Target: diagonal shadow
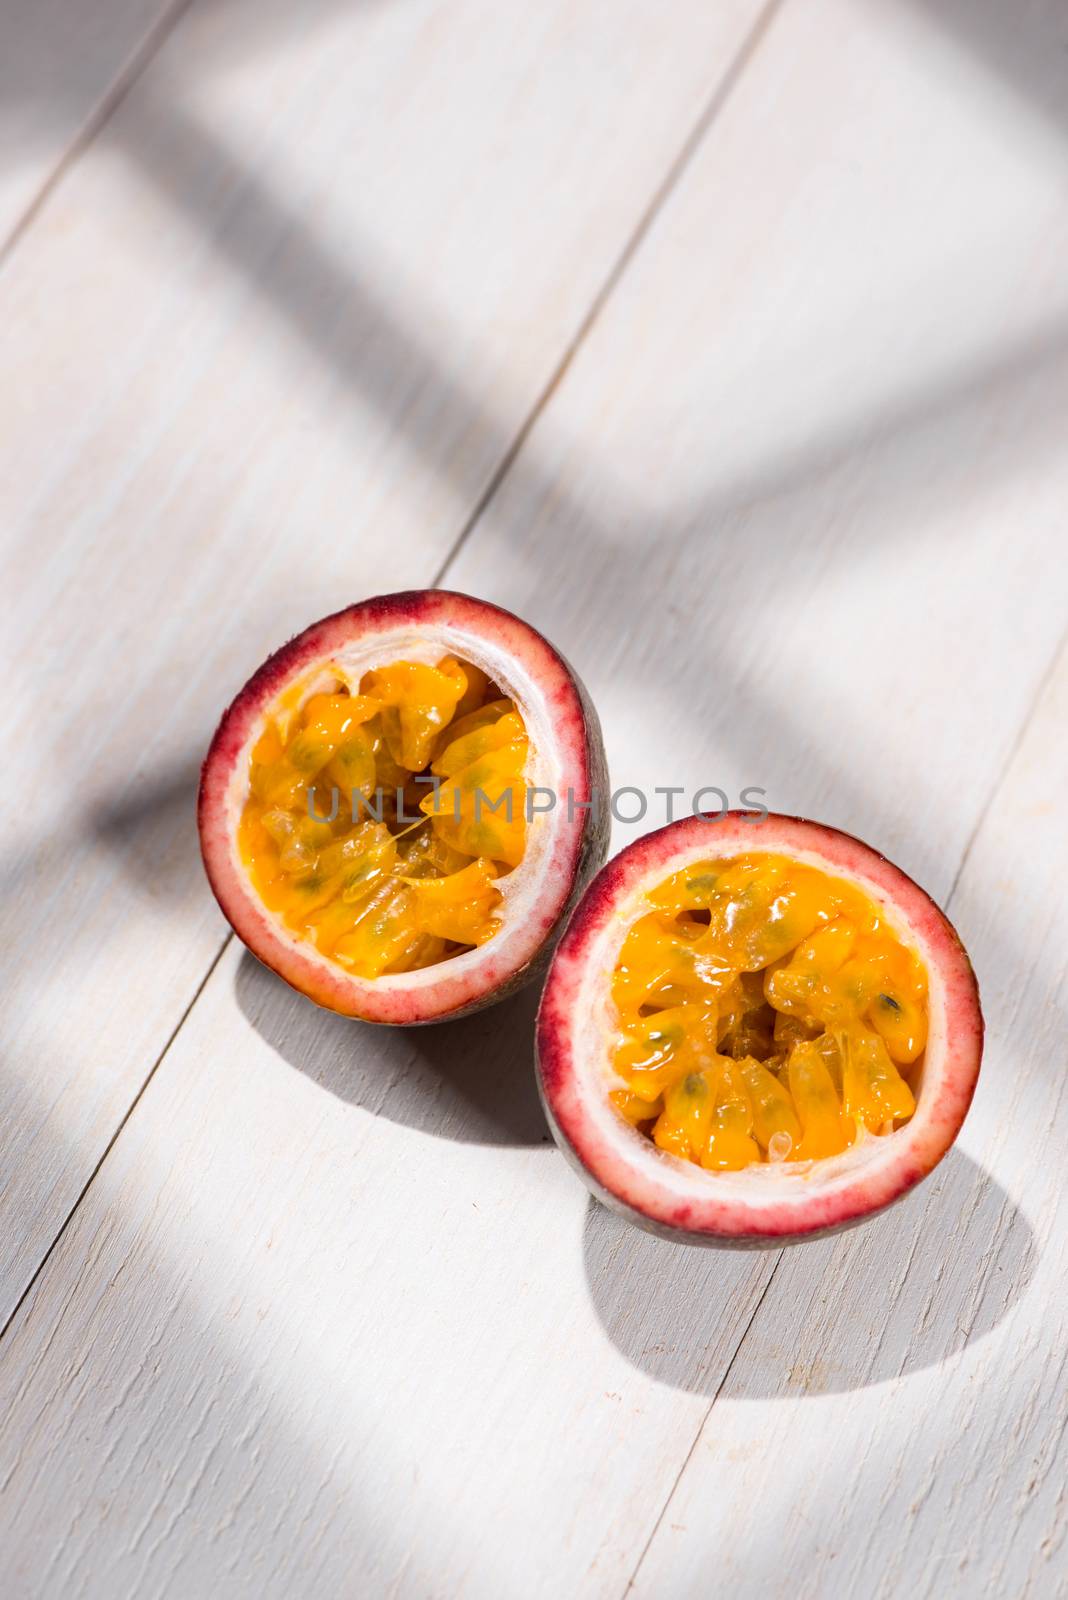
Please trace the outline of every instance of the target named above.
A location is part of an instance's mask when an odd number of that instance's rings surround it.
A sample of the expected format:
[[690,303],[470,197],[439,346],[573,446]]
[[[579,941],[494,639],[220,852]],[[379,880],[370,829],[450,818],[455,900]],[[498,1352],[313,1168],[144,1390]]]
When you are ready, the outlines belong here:
[[[930,434],[966,414],[980,396],[1030,390],[1046,400],[1030,407],[1039,424],[1028,436],[1028,459],[1059,448],[1059,425],[1068,373],[1068,321],[1014,347],[981,355],[971,366],[937,376],[865,416],[849,420],[791,455],[774,454],[742,475],[723,481],[695,504],[665,508],[618,504],[609,484],[597,484],[581,504],[561,505],[558,477],[525,442],[530,423],[517,435],[460,376],[442,369],[434,350],[394,308],[373,263],[354,281],[351,241],[343,253],[230,151],[186,107],[142,93],[138,102],[138,138],[121,144],[122,151],[202,229],[206,172],[214,193],[230,191],[233,200],[207,226],[219,256],[270,301],[291,332],[353,393],[358,393],[394,424],[412,458],[450,481],[467,505],[473,500],[469,460],[480,462],[482,491],[458,545],[506,474],[509,503],[536,527],[540,519],[562,518],[604,563],[605,583],[593,603],[612,615],[635,593],[676,595],[684,621],[693,620],[695,578],[707,574],[709,538],[721,548],[717,577],[721,606],[743,614],[756,567],[782,559],[792,530],[777,509],[812,496],[859,458],[885,457],[885,491],[857,517],[849,555],[862,562],[878,538],[911,536],[906,508]],[[701,650],[703,675],[722,686],[707,726],[711,736],[728,735],[739,762],[751,762],[774,746],[809,809],[846,823],[877,812],[870,788],[799,725],[797,714],[739,671],[729,633],[722,644],[711,629],[694,629],[691,650]],[[117,848],[135,872],[151,875],[161,810],[158,794],[145,802],[121,798],[98,819],[98,834]],[[675,662],[676,637],[639,614],[620,654],[607,665],[618,678],[631,671],[630,648],[654,681]],[[558,581],[523,543],[524,529],[507,527],[503,529],[524,572],[533,617],[558,599]],[[580,327],[555,371],[547,371],[532,421],[546,405],[590,324]],[[619,560],[614,530],[624,524],[639,532],[629,570]],[[397,395],[418,397],[397,417]],[[191,857],[186,850],[175,869],[180,873]]]
[[[558,485],[528,449],[515,454],[515,429],[506,426],[454,375],[442,371],[431,350],[372,285],[373,271],[354,283],[349,262],[307,229],[306,220],[220,144],[192,115],[176,103],[156,103],[144,94],[139,101],[144,136],[124,148],[179,207],[202,226],[203,174],[235,192],[236,203],[211,233],[220,254],[270,299],[287,324],[346,384],[388,415],[399,392],[419,395],[403,417],[405,445],[418,460],[448,478],[461,458],[473,455],[483,464],[484,496],[506,465],[523,506],[535,509],[555,503]],[[1058,390],[1068,348],[1068,327],[1059,326],[1017,348],[982,357],[973,367],[937,379],[785,459],[778,455],[736,480],[719,485],[703,502],[669,513],[614,506],[606,485],[597,496],[606,511],[595,517],[573,516],[583,538],[611,564],[617,548],[609,530],[627,521],[646,525],[655,544],[660,578],[676,576],[681,590],[688,588],[688,565],[710,535],[721,544],[765,545],[772,552],[784,535],[774,516],[752,514],[814,487],[864,452],[919,444],[928,429],[970,405],[976,393],[1045,379]],[[796,741],[791,718],[750,683],[733,697],[732,740],[741,760],[751,759],[745,732],[758,728],[787,752]],[[865,797],[806,738],[802,759],[812,797],[835,796],[839,816],[864,815]],[[862,559],[872,546],[873,521],[884,536],[908,537],[909,523],[902,519],[910,474],[892,474],[898,495],[881,495],[877,518],[869,512],[853,537],[854,557]],[[1032,26],[1017,30],[1011,58],[1022,81],[1034,66],[1044,85],[1050,78],[1048,38]],[[985,18],[985,40],[1003,26],[994,5],[934,4],[925,8],[959,30]],[[709,673],[728,685],[738,670],[707,631],[702,637]],[[1031,445],[1051,449],[1058,443],[1055,405],[1041,409],[1049,424]],[[279,241],[265,271],[263,239]],[[604,591],[609,606],[616,604],[611,575]],[[553,390],[553,375],[546,374],[545,399]],[[457,485],[470,499],[470,479]]]
[[[309,232],[304,217],[220,144],[203,124],[179,106],[144,104],[145,137],[123,149],[178,206],[196,219],[203,202],[203,172],[212,172],[216,186],[235,191],[235,201],[211,227],[210,238],[223,259],[269,299],[294,334],[352,390],[395,424],[412,459],[440,474],[475,511],[459,534],[457,549],[505,474],[510,505],[521,505],[525,529],[504,527],[514,559],[525,561],[523,537],[543,519],[563,520],[604,564],[604,582],[593,603],[614,616],[624,595],[676,592],[685,608],[695,573],[707,573],[709,539],[723,550],[716,574],[721,606],[728,614],[748,604],[755,566],[781,557],[797,526],[776,516],[776,507],[817,491],[859,458],[884,462],[878,488],[856,518],[848,552],[853,561],[871,559],[878,539],[908,540],[919,527],[906,516],[914,483],[925,480],[922,460],[934,431],[953,425],[998,394],[1027,392],[1033,423],[1018,470],[1033,472],[1036,458],[1059,451],[1068,375],[1068,318],[1011,348],[983,353],[972,364],[934,378],[785,458],[775,454],[740,477],[727,480],[694,505],[662,509],[615,504],[611,485],[599,484],[583,505],[561,503],[559,480],[506,424],[454,373],[443,371],[434,353],[376,285],[373,263],[355,281],[350,263],[325,239]],[[833,797],[838,818],[865,816],[869,799],[833,757],[825,757],[806,736],[800,751],[792,717],[752,682],[737,685],[738,663],[719,649],[712,629],[695,630],[690,649],[703,651],[707,676],[735,689],[721,696],[740,761],[750,761],[772,741],[793,757],[786,763],[807,774],[805,790],[814,800]],[[529,551],[530,613],[535,617],[559,595],[556,577]],[[640,651],[645,669],[656,664],[658,649],[672,646],[654,614]],[[546,382],[532,420],[543,410],[572,354],[570,349]],[[613,529],[638,528],[624,563]],[[972,484],[1001,466],[979,460],[969,464]],[[481,463],[481,492],[472,496],[470,460]],[[418,397],[397,417],[397,395],[413,393]],[[627,650],[609,664],[616,675],[627,671]],[[350,244],[347,252],[367,258],[368,247]],[[732,564],[744,552],[748,571]]]
[[[71,113],[84,115],[88,86],[101,82],[111,92],[106,73],[124,67],[114,51],[139,45],[132,26],[115,40],[110,28],[87,12],[75,18],[67,0],[17,0],[0,0],[0,118],[16,116],[42,132],[67,126]],[[211,16],[217,47],[227,35],[218,23],[237,14],[241,28],[229,27],[238,35],[243,62],[263,49],[274,52],[339,10],[401,4],[405,0],[306,0],[297,8],[286,0],[199,0],[195,10],[198,23]],[[147,5],[128,6],[117,22],[140,23],[146,36],[157,30],[156,51],[190,11],[188,0],[158,0],[151,14]],[[217,51],[215,58],[222,66],[226,58]]]
[[[1053,337],[988,359],[983,367],[936,382],[919,394],[819,442],[816,448],[785,462],[776,460],[746,479],[717,489],[707,501],[649,523],[647,532],[669,545],[668,575],[674,588],[684,589],[701,540],[713,529],[723,543],[758,540],[767,555],[774,554],[783,529],[773,516],[754,520],[752,510],[801,494],[848,464],[856,454],[896,442],[906,451],[935,422],[970,406],[975,385],[1013,388],[1028,382],[1046,383],[1055,395],[1062,385],[1068,332],[1057,328]],[[352,384],[385,408],[400,363],[406,373],[421,378],[427,417],[443,404],[460,435],[474,434],[484,447],[487,464],[507,465],[515,440],[455,379],[436,371],[432,358],[382,300],[353,286],[348,272],[269,192],[253,193],[252,224],[288,223],[303,267],[273,274],[267,290],[301,335]],[[608,1292],[605,1247],[615,1223],[606,1213],[591,1210],[586,1249],[591,1290],[608,1334],[632,1361],[659,1381],[704,1393],[698,1352],[648,1344],[656,1322],[670,1329],[671,1292],[688,1292],[696,1260],[714,1264],[714,1256],[676,1255],[671,1265],[641,1259],[648,1249],[672,1250],[630,1230],[623,1242],[641,1282],[656,1286],[648,1317],[636,1325],[619,1325],[615,1287]],[[983,1245],[995,1225],[1004,1229],[1007,1282],[1024,1286],[1034,1263],[1030,1233],[1025,1220],[989,1180],[957,1152],[946,1161],[948,1191],[940,1197],[945,1216],[956,1218],[970,1195],[974,1224],[962,1247],[964,1266],[990,1272]],[[806,1370],[794,1379],[799,1393],[849,1389],[935,1364],[953,1352],[924,1342],[925,1324],[910,1326],[887,1307],[888,1337],[880,1342],[874,1364],[862,1371]],[[796,722],[785,709],[743,685],[733,690],[728,715],[743,741],[751,719],[761,719],[763,748],[769,727],[788,756],[816,766],[818,784],[842,795],[843,777],[836,764],[799,737]],[[149,802],[120,802],[100,819],[100,832],[140,870],[147,859],[139,830],[145,817],[185,793],[182,774]],[[294,1048],[284,1035],[288,1023],[266,987],[257,995],[262,976],[246,957],[239,980],[248,1014],[283,1054]],[[529,505],[550,505],[556,495],[555,481],[524,451],[511,469]],[[249,237],[239,215],[225,226],[218,243],[235,264],[260,280],[260,254],[247,248]],[[314,1068],[324,1086],[348,1099],[359,1099],[368,1086],[355,1084],[339,1064],[338,1040],[327,1040],[333,1051]],[[613,516],[589,517],[576,510],[575,519],[607,563],[617,552],[610,534]],[[965,1345],[994,1327],[1008,1307],[986,1297],[960,1334]],[[416,422],[408,443],[421,455],[440,453],[440,433]],[[438,1129],[433,1107],[443,1089],[428,1077],[429,1107],[412,1100],[417,1125]],[[450,1085],[444,1122],[463,1123],[468,1084]],[[767,1377],[760,1366],[746,1394],[779,1393],[772,1373],[779,1352],[767,1352]],[[847,780],[846,807],[860,815],[871,808],[871,796],[854,780]],[[916,1269],[924,1293],[939,1289],[933,1256],[922,1254]],[[727,684],[733,663],[704,638],[706,659]],[[188,170],[178,161],[173,192],[191,207],[195,200]],[[910,1240],[920,1225],[902,1227],[904,1212],[870,1224]],[[492,1131],[497,1112],[488,1112],[489,1137],[513,1137],[511,1105],[500,1109],[504,1128]],[[202,130],[194,130],[195,156],[214,160]],[[182,1353],[195,1347],[192,1341],[171,1338],[165,1347]],[[199,1374],[195,1364],[179,1374],[186,1391]],[[1053,447],[1055,432],[1052,422],[1039,441],[1042,449]],[[552,589],[535,587],[534,605],[547,603]],[[907,473],[903,473],[898,513],[907,502]],[[241,1363],[223,1375],[238,1388]],[[533,1120],[517,1134],[522,1142],[533,1136]],[[344,314],[327,316],[324,306],[345,306]],[[315,1469],[314,1453],[301,1451],[297,1455]],[[309,1057],[301,1046],[299,1066],[306,1071]],[[881,509],[884,532],[895,520]],[[447,450],[439,470],[451,470]],[[615,600],[608,584],[604,604]],[[152,150],[153,168],[161,152]],[[165,163],[175,164],[164,147]]]
[[1068,5],[1062,0],[973,0],[889,0],[894,5],[906,4],[942,30],[962,51],[976,58],[993,80],[1005,83],[1023,105],[1033,112],[1058,135],[1068,135]]
[[[998,394],[1026,393],[1038,426],[1028,434],[1026,469],[1041,452],[1059,450],[1059,418],[1068,381],[1068,322],[1009,349],[985,353],[973,365],[939,376],[865,417],[856,418],[792,456],[770,458],[745,475],[721,484],[695,505],[666,509],[613,506],[611,486],[601,484],[579,504],[561,504],[558,476],[500,420],[463,379],[442,369],[433,350],[398,313],[376,282],[373,265],[356,282],[347,256],[308,229],[304,216],[240,163],[187,109],[144,100],[139,110],[141,138],[122,149],[185,213],[199,219],[206,171],[234,200],[210,226],[209,237],[220,256],[272,303],[288,327],[342,382],[399,427],[412,458],[444,476],[470,504],[470,474],[458,474],[457,440],[483,465],[484,494],[467,526],[472,526],[502,477],[509,484],[503,531],[524,574],[526,608],[535,620],[558,599],[558,578],[535,557],[539,520],[561,519],[604,561],[605,581],[593,604],[611,614],[636,593],[676,594],[683,613],[693,604],[694,577],[707,572],[710,537],[724,548],[718,576],[720,603],[728,613],[746,607],[755,568],[781,557],[790,531],[777,508],[818,492],[859,457],[886,459],[885,491],[858,518],[849,554],[863,561],[877,537],[909,537],[908,496],[932,434]],[[702,672],[722,687],[707,729],[727,736],[742,763],[777,746],[807,809],[846,824],[877,813],[870,787],[800,727],[795,714],[751,679],[739,676],[729,634],[725,646],[707,629],[695,631],[691,648],[703,654]],[[606,664],[616,676],[626,676],[631,647],[646,675],[670,668],[676,649],[675,636],[638,616],[619,656]],[[622,521],[639,530],[630,567],[624,569],[612,531]],[[553,393],[585,328],[546,382],[535,419]],[[526,528],[507,526],[507,505],[522,507]],[[418,399],[396,418],[396,396],[415,392]],[[938,796],[917,796],[912,801],[920,810]],[[995,469],[979,460],[972,476]]]
[[[509,493],[533,513],[550,506],[559,520],[574,521],[605,561],[619,552],[612,530],[625,526],[646,534],[662,566],[664,546],[683,550],[688,540],[751,545],[755,539],[772,552],[785,533],[772,519],[751,517],[753,510],[809,492],[864,455],[920,452],[929,432],[992,397],[1028,386],[1055,391],[1068,383],[1068,316],[1007,347],[982,349],[970,362],[920,381],[908,395],[890,395],[866,414],[848,418],[802,448],[775,451],[740,475],[728,476],[704,497],[680,506],[642,505],[619,501],[610,482],[596,485],[597,515],[561,501],[558,474],[546,470],[526,440],[593,324],[585,323],[575,334],[553,369],[545,371],[542,391],[519,437],[460,376],[443,368],[434,348],[392,304],[370,241],[348,239],[345,254],[308,228],[306,217],[222,144],[204,123],[175,102],[160,104],[145,97],[139,108],[139,140],[122,144],[122,152],[203,229],[204,174],[211,172],[214,189],[233,192],[234,200],[205,230],[221,258],[269,300],[289,330],[352,391],[394,423],[403,422],[402,445],[420,466],[430,466],[476,509],[459,537],[472,530],[485,506],[462,469],[472,457],[485,463],[484,490],[507,470]],[[918,535],[904,515],[910,496],[909,473],[888,474],[887,492],[858,519],[850,550],[857,560],[870,553],[876,536],[905,540]],[[1037,406],[1028,465],[1038,454],[1059,451],[1062,433],[1055,407]],[[398,394],[414,395],[400,418],[396,415]],[[362,262],[360,277],[354,275],[351,256]],[[986,463],[977,460],[973,472],[982,476]],[[714,456],[715,434],[710,428],[709,453]]]

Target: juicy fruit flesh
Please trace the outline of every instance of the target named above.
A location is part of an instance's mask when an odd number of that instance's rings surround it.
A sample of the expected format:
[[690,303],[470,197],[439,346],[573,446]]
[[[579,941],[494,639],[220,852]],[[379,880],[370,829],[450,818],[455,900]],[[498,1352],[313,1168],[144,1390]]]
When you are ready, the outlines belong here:
[[518,708],[477,667],[448,656],[433,666],[403,660],[365,673],[354,688],[339,673],[332,689],[304,696],[297,684],[283,696],[251,752],[248,793],[239,823],[238,849],[265,907],[346,971],[365,979],[427,967],[485,943],[499,930],[503,896],[497,882],[521,862],[525,846],[527,732]]
[[647,897],[649,907],[627,934],[611,979],[617,1030],[611,1049],[612,1068],[623,1084],[609,1095],[618,1112],[663,1150],[712,1170],[735,1170],[760,1162],[813,1161],[837,1154],[862,1138],[887,1134],[912,1115],[916,1104],[908,1080],[917,1072],[927,1037],[927,981],[921,960],[890,930],[880,909],[851,883],[779,855],[754,853],[722,861],[699,861],[672,875]]

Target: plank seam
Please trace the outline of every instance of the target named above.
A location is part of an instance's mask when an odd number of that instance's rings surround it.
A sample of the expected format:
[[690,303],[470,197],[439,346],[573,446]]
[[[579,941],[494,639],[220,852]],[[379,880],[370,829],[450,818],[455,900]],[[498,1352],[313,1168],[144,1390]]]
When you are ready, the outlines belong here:
[[9,1316],[0,1329],[0,1342],[4,1339],[68,1229],[80,1206],[143,1096],[217,967],[233,937],[232,932],[227,934],[167,1039],[163,1047],[114,1130],[77,1197],[18,1298]]
[[763,42],[785,0],[767,0],[652,195],[542,389],[483,490],[436,573],[430,587],[438,588],[508,475],[536,425],[559,388],[578,353],[600,319],[613,294],[662,213],[670,197],[693,162],[704,141]]
[[6,265],[11,255],[68,173],[74,168],[136,84],[180,19],[192,6],[194,0],[173,0],[151,26],[120,68],[111,84],[98,101],[12,227],[7,237],[0,242],[0,271]]
[[[494,470],[430,584],[438,587],[492,501],[624,276],[764,40],[786,0],[767,0],[639,217],[535,401]],[[175,0],[146,33],[0,247],[0,271],[61,183],[133,89],[193,0]],[[228,935],[211,961],[163,1047],[122,1116],[74,1202],[0,1329],[0,1342],[6,1337],[99,1173],[217,967],[233,935]]]
[[[755,55],[785,0],[767,0],[642,212],[543,387],[475,503],[430,584],[437,588],[492,501],[624,276]],[[175,0],[146,34],[0,248],[1,269],[65,176],[76,164],[131,91],[193,0]],[[117,1125],[66,1217],[18,1298],[0,1333],[2,1342],[47,1265],[106,1160],[204,990],[233,936],[229,934],[211,961],[163,1047]]]
[[631,1593],[647,1554],[673,1500],[679,1484],[692,1458],[710,1416],[767,1294],[785,1253],[781,1248],[758,1298],[712,1396],[701,1418],[691,1443],[683,1459],[649,1535],[644,1544],[619,1600]]
[[987,815],[994,804],[1009,774],[1059,666],[1062,655],[1068,645],[1068,624],[1066,624],[1045,670],[1041,676],[1026,712],[1022,718],[1016,735],[1010,746],[984,803],[978,810],[975,821],[964,847],[958,867],[946,897],[946,909],[951,905]]
[[[1002,789],[1054,677],[1068,643],[1068,626],[1066,626],[1040,679],[1030,703],[983,805],[979,809],[976,820],[961,854],[960,862],[946,897],[946,908],[951,904],[985,819]],[[767,1281],[698,1427],[697,1431],[620,1599],[624,1600],[632,1590],[654,1539],[665,1517],[708,1421],[750,1332],[785,1254],[783,1249],[777,1258]],[[897,1289],[898,1297],[903,1290],[913,1263],[915,1249],[911,1254]]]

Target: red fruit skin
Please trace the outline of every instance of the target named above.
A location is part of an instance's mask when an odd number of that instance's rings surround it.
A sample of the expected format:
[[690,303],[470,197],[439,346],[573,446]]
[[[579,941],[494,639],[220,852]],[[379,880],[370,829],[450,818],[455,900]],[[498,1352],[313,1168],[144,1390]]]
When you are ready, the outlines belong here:
[[[416,590],[371,598],[314,623],[269,657],[225,710],[203,763],[198,801],[198,826],[205,871],[220,907],[238,937],[259,960],[315,1003],[344,1015],[389,1025],[418,1025],[457,1019],[501,1000],[540,975],[571,909],[607,855],[610,820],[607,808],[608,780],[601,725],[585,687],[558,651],[524,620],[490,602],[447,590]],[[573,788],[576,798],[574,827],[550,864],[549,902],[532,912],[529,956],[517,965],[500,960],[496,938],[483,947],[478,965],[459,976],[450,961],[430,970],[441,976],[414,989],[354,978],[281,935],[277,923],[253,890],[233,848],[233,828],[225,802],[231,778],[262,715],[291,681],[337,653],[353,638],[390,629],[431,628],[442,623],[467,629],[502,649],[536,680],[551,703],[555,726],[573,761],[560,786]],[[580,810],[580,803],[600,794],[605,801],[599,809]]]
[[[933,1170],[955,1141],[974,1094],[981,1061],[984,1027],[976,977],[960,939],[942,911],[912,879],[864,842],[831,827],[799,818],[735,811],[719,818],[691,817],[674,822],[627,847],[598,873],[576,908],[553,957],[538,1013],[536,1047],[539,1087],[549,1126],[562,1152],[599,1200],[634,1223],[665,1238],[728,1248],[769,1248],[821,1238],[854,1226],[903,1197]],[[621,898],[649,873],[667,878],[692,845],[710,858],[746,850],[805,855],[813,866],[876,886],[904,920],[930,967],[935,966],[944,985],[945,1049],[939,1062],[926,1061],[923,1091],[913,1120],[885,1140],[886,1156],[877,1169],[862,1167],[848,1183],[821,1184],[816,1163],[810,1192],[799,1198],[777,1199],[770,1179],[767,1198],[754,1205],[716,1187],[720,1176],[692,1167],[692,1195],[669,1195],[640,1168],[634,1140],[647,1147],[649,1162],[689,1168],[619,1120],[620,1137],[606,1139],[585,1104],[575,1040],[579,985],[593,942],[615,915]]]

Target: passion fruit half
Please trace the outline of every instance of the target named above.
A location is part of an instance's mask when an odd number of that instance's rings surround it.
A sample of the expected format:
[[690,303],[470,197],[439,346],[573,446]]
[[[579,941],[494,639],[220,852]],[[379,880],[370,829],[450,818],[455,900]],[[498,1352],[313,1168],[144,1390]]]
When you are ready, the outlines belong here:
[[607,853],[606,774],[599,722],[583,686],[557,651],[527,623],[488,602],[445,591],[415,591],[371,599],[313,624],[264,663],[224,713],[203,765],[199,801],[200,841],[207,874],[223,912],[252,954],[317,1003],[346,1015],[383,1023],[414,1024],[461,1016],[502,998],[540,971],[567,913]]
[[630,845],[598,874],[578,905],[553,958],[537,1021],[537,1053],[541,1094],[556,1141],[600,1200],[650,1231],[703,1244],[768,1247],[824,1235],[859,1222],[903,1196],[934,1168],[956,1138],[974,1091],[981,1058],[983,1025],[976,980],[962,944],[945,916],[921,888],[872,848],[835,829],[784,816],[734,812],[713,820],[695,816],[672,824]]

